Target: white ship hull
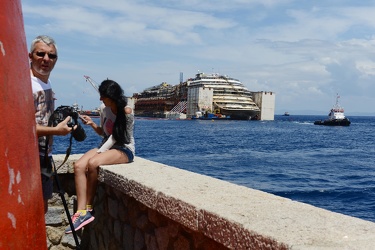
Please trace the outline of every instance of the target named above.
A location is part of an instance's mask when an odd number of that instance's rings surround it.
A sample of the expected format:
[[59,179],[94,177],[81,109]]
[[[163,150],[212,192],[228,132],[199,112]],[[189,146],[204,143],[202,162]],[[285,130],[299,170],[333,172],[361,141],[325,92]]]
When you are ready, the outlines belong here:
[[[191,109],[197,109],[216,113],[218,112],[223,115],[228,116],[234,119],[255,119],[259,116],[260,110],[253,100],[251,92],[238,80],[230,77],[217,74],[210,74],[198,73],[194,79],[189,79],[187,82],[188,89],[200,88],[203,89],[212,89],[212,101],[211,106],[206,103],[203,106],[200,101],[194,101],[198,104],[192,106]],[[195,113],[198,110],[191,110],[191,113]],[[197,97],[196,99],[203,98],[201,97]]]

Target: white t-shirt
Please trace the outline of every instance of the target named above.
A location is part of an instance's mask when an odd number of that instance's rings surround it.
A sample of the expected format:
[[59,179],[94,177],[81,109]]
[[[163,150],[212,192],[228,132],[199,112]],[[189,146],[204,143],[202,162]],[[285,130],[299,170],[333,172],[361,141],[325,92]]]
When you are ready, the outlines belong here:
[[[45,83],[36,77],[31,75],[32,88],[34,104],[36,124],[43,126],[48,126],[48,122],[50,117],[54,112],[55,102],[54,92],[52,90],[51,84],[49,80]],[[40,156],[44,156],[45,152],[46,136],[42,136],[38,138],[39,152]],[[48,155],[51,155],[52,153],[53,136],[50,136],[49,141],[48,151]]]

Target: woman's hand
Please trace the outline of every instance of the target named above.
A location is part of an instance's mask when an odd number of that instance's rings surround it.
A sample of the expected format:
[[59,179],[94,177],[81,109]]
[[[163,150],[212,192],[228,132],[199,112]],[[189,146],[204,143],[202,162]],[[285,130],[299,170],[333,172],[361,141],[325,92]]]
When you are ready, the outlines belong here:
[[86,115],[79,115],[79,117],[85,125],[92,125],[94,123],[92,119],[90,119],[92,118]]
[[103,133],[103,132],[102,128],[97,125],[92,119],[90,116],[84,115],[79,115],[79,117],[85,125],[90,125],[98,135],[102,135]]

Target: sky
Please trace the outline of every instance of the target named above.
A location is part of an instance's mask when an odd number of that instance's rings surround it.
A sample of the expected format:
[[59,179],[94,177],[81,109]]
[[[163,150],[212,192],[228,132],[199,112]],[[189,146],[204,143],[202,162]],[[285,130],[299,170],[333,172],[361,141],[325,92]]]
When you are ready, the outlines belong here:
[[117,81],[124,89],[126,96],[130,96],[147,88],[166,82],[173,85],[180,83],[180,72],[185,80],[195,76],[198,72],[223,74],[238,79],[251,91],[272,91],[276,94],[275,114],[282,114],[287,111],[292,114],[327,114],[339,95],[339,102],[345,109],[345,115],[375,115],[375,1],[333,0],[185,0],[79,0],[23,0],[22,7],[27,47],[35,37],[42,34],[52,36],[57,42],[59,58],[50,78],[57,98],[57,105],[70,105],[77,103],[84,109],[89,110],[100,106],[99,95],[83,76],[88,75],[98,84],[107,78]]

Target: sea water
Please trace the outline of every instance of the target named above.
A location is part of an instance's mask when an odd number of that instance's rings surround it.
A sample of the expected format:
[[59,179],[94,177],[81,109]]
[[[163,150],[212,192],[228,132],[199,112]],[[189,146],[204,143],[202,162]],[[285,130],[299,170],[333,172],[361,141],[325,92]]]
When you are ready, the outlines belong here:
[[[333,211],[375,222],[375,117],[348,117],[352,122],[349,127],[340,127],[318,126],[313,124],[315,120],[324,119],[320,116],[290,116],[275,116],[275,121],[189,120],[136,119],[135,128],[136,156],[206,175],[247,187],[264,191]],[[101,139],[89,126],[84,126],[88,138],[83,142],[73,141],[72,154],[83,153],[99,144]],[[54,154],[64,154],[69,144],[69,136],[55,138]]]

